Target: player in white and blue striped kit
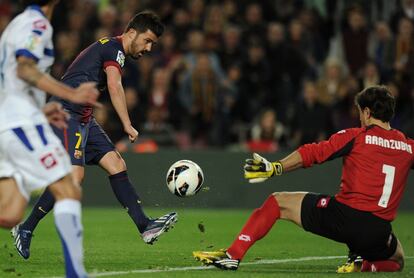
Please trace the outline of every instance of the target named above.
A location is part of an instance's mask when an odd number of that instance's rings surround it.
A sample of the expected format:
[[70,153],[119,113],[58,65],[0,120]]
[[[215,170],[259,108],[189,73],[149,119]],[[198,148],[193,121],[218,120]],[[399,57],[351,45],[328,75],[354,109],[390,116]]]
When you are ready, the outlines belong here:
[[[74,184],[71,175],[71,165],[70,160],[59,139],[54,135],[48,121],[64,126],[64,112],[57,103],[45,104],[46,96],[45,91],[77,103],[95,105],[98,94],[94,83],[84,84],[76,89],[71,88],[45,74],[54,62],[52,36],[53,30],[49,21],[58,0],[24,0],[28,6],[25,11],[13,19],[4,31],[0,40],[0,227],[11,228],[21,221],[31,192],[37,189],[48,187],[56,199],[54,210],[55,222],[63,247],[67,277],[87,277],[83,262],[82,232],[80,199],[81,195],[79,186]],[[24,234],[20,240],[25,240]]]

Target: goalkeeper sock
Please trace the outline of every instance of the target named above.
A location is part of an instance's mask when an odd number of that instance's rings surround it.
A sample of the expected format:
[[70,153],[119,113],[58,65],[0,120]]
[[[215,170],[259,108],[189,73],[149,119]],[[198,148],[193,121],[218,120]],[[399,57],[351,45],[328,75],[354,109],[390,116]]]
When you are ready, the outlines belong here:
[[257,241],[264,237],[272,227],[276,220],[280,218],[280,208],[275,196],[271,195],[268,198],[261,207],[255,210],[250,217],[240,233],[236,239],[227,251],[228,255],[233,259],[241,260],[244,256],[250,247]]
[[371,262],[364,260],[362,264],[361,271],[362,272],[395,272],[400,271],[401,267],[400,264],[395,261],[391,260],[377,261],[371,261]]
[[141,233],[145,230],[150,220],[144,213],[140,204],[141,202],[137,193],[136,192],[129,179],[126,171],[125,171],[109,176],[110,183],[113,191],[118,200],[123,207],[127,210],[129,215],[132,219],[140,232]]
[[34,231],[37,225],[52,209],[55,203],[55,200],[53,196],[50,192],[48,188],[46,188],[46,189],[36,203],[29,216],[21,225],[20,228],[23,230],[28,230],[32,232]]

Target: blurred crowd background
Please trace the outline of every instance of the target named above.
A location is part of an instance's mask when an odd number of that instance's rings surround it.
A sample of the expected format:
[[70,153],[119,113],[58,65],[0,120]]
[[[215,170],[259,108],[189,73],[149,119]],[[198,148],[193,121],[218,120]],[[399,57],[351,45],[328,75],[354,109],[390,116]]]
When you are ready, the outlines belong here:
[[[61,0],[52,22],[55,29],[55,63],[51,74],[59,78],[81,50],[102,37],[120,35],[129,20],[137,12],[149,9],[157,13],[167,27],[155,49],[138,60],[128,60],[124,68],[123,81],[128,107],[133,124],[140,132],[140,140],[134,145],[128,144],[119,121],[111,106],[108,94],[103,94],[100,99],[106,106],[95,111],[95,116],[121,151],[152,152],[162,148],[198,149],[215,148],[256,151],[275,151],[285,148],[294,148],[301,144],[326,139],[332,132],[359,125],[358,113],[353,102],[354,95],[365,87],[377,84],[386,84],[397,99],[397,113],[392,122],[393,127],[402,130],[410,136],[414,136],[414,20],[414,0],[264,0],[258,1],[236,0],[73,0],[69,1]],[[0,33],[21,8],[13,0],[0,0]]]

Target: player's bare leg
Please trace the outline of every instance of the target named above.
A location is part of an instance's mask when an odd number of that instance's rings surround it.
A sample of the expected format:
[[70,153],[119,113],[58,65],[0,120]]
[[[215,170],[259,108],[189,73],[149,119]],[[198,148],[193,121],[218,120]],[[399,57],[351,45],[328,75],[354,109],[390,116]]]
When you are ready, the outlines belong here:
[[17,184],[14,179],[10,178],[1,178],[0,181],[0,227],[9,229],[19,223],[23,217],[25,208],[27,204],[27,201],[18,189]]
[[301,208],[302,200],[308,192],[276,192],[269,196],[262,206],[254,211],[233,243],[227,250],[221,250],[212,252],[194,251],[193,256],[197,259],[208,265],[214,265],[217,267],[227,270],[237,270],[239,264],[250,247],[257,241],[264,237],[269,231],[278,219],[282,219],[290,221],[302,227],[301,220]]
[[73,182],[77,185],[81,186],[84,178],[85,170],[84,166],[72,165],[72,172]]
[[389,260],[395,261],[400,265],[400,269],[401,271],[404,267],[404,257],[405,259],[404,251],[402,245],[398,239],[397,240],[397,248],[395,253],[394,254]]
[[99,165],[109,174],[109,178],[112,189],[120,204],[125,208],[137,227],[145,243],[151,244],[158,239],[159,236],[170,229],[177,220],[177,214],[174,212],[167,214],[155,219],[149,219],[145,214],[141,206],[141,201],[134,187],[128,177],[126,163],[118,152],[112,151],[105,154],[99,162]]

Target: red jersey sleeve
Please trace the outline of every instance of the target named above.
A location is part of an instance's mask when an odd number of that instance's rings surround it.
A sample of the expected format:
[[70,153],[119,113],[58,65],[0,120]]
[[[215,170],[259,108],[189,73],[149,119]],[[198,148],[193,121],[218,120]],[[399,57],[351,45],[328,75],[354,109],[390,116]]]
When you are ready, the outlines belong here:
[[297,150],[300,154],[302,158],[304,168],[311,167],[315,163],[320,164],[327,161],[343,156],[349,153],[352,149],[354,142],[355,137],[365,130],[365,128],[353,128],[349,129],[342,130],[332,135],[328,140],[317,143],[305,144],[298,148]]

